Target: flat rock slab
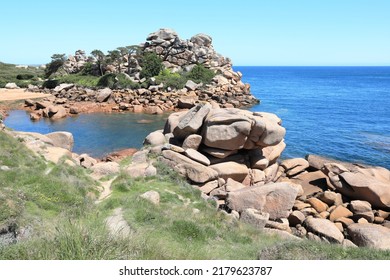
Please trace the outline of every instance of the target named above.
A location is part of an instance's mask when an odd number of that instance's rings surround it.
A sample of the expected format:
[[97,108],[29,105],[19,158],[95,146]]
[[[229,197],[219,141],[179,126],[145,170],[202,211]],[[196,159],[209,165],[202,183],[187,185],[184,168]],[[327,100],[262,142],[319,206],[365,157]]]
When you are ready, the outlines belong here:
[[218,176],[226,180],[229,178],[231,178],[239,182],[241,182],[246,178],[249,173],[249,170],[246,165],[235,162],[230,161],[228,162],[224,162],[212,165],[210,165],[210,168],[214,170],[218,173]]
[[250,187],[228,193],[227,202],[227,206],[231,209],[240,212],[246,209],[251,208],[259,210],[264,213],[270,213],[270,219],[287,218],[294,204],[297,194],[297,189],[289,184],[287,183],[272,183],[257,187]]
[[296,177],[289,179],[294,183],[299,184],[303,187],[304,195],[309,196],[314,194],[318,192],[321,192],[328,189],[326,178],[328,177],[321,171],[314,171],[316,172],[311,172],[299,175]]

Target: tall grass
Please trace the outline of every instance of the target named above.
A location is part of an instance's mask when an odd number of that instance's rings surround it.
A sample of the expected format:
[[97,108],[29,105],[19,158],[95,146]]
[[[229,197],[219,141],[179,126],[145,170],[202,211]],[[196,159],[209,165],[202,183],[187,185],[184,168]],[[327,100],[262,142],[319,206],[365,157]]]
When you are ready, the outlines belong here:
[[[91,259],[390,259],[390,252],[358,248],[344,248],[340,246],[304,241],[283,241],[277,236],[272,236],[233,219],[215,208],[213,204],[201,197],[199,190],[190,185],[179,175],[161,163],[157,164],[158,172],[155,177],[133,179],[123,170],[112,183],[112,195],[98,204],[92,203],[90,198],[96,184],[85,173],[83,169],[68,166],[64,164],[54,165],[48,164],[28,151],[22,143],[0,132],[0,165],[8,165],[12,170],[0,173],[0,225],[15,225],[21,229],[31,228],[30,235],[14,244],[6,246],[0,243],[0,259],[64,259],[68,260]],[[131,230],[128,236],[117,235],[109,231],[106,224],[107,218],[118,212],[116,208],[121,208],[122,217]],[[142,198],[142,194],[151,189],[160,193],[160,203],[156,205]]]

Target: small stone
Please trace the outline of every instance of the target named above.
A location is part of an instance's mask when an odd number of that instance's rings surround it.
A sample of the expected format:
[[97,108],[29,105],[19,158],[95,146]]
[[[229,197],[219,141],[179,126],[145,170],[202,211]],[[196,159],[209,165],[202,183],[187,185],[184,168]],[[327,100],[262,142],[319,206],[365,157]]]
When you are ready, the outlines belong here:
[[214,189],[218,188],[218,180],[214,180],[209,182],[208,182],[200,186],[199,185],[199,190],[206,194],[208,194],[214,190]]
[[152,204],[157,205],[160,203],[160,196],[158,192],[154,191],[148,191],[141,195],[140,197],[145,199],[152,203]]
[[162,145],[164,144],[166,140],[164,134],[161,132],[163,131],[153,131],[155,132],[151,132],[145,139],[143,143],[145,145],[157,146]]
[[245,188],[246,186],[230,178],[229,177],[226,181],[226,183],[225,188],[227,192],[236,191]]
[[291,229],[290,229],[288,220],[284,219],[286,220],[281,220],[281,222],[273,221],[268,220],[266,223],[265,227],[268,228],[275,229],[283,231],[291,232]]
[[157,170],[153,165],[149,165],[145,170],[145,177],[156,176],[157,174]]
[[365,218],[361,218],[356,222],[359,224],[369,224],[369,223]]
[[390,216],[390,212],[385,211],[381,210],[376,210],[374,214],[376,216],[382,217],[382,218],[386,219]]
[[306,217],[310,216],[314,216],[318,215],[318,213],[314,208],[308,207],[310,208],[305,208],[301,210],[300,210],[305,216]]
[[342,218],[338,218],[335,222],[340,222],[345,228],[354,223],[354,221],[352,219],[344,217],[340,217]]
[[331,212],[330,213],[329,220],[333,222],[339,218],[344,217],[352,217],[353,215],[353,213],[345,207],[341,205],[339,205]]
[[385,221],[383,217],[378,217],[380,216],[376,217],[375,217],[373,222],[376,224],[381,224]]
[[263,213],[260,211],[255,209],[249,208],[244,210],[243,210],[241,214],[240,219],[242,222],[250,224],[254,226],[259,229],[260,229],[264,228],[266,224],[269,219],[269,214],[267,213]]
[[342,199],[341,194],[333,192],[334,191],[326,191],[322,193],[320,193],[317,197],[317,198],[325,203],[329,206],[335,205],[337,206],[342,204],[343,203]]
[[293,207],[293,210],[301,210],[305,208],[310,208],[311,206],[310,204],[302,202],[303,201],[297,200],[296,200]]
[[187,149],[192,148],[190,149],[198,150],[198,149],[200,145],[202,140],[202,136],[201,135],[193,134],[188,136],[187,136],[184,141],[182,147],[183,149]]
[[328,205],[317,198],[313,197],[310,198],[305,201],[308,203],[319,213],[326,211],[328,209]]
[[3,171],[7,171],[11,170],[11,168],[7,166],[3,165],[4,166],[0,166],[0,170]]
[[319,216],[322,218],[327,219],[329,217],[330,213],[328,211],[324,211],[320,213],[319,212]]
[[299,224],[302,224],[305,219],[305,215],[301,212],[297,210],[295,210],[289,215],[288,219],[289,223],[291,226],[295,226]]

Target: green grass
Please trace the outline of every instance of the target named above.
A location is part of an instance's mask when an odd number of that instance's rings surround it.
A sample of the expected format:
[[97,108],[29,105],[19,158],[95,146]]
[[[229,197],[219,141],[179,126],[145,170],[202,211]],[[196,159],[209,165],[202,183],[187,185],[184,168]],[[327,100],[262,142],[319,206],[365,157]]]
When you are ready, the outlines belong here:
[[[12,82],[17,84],[18,86],[23,87],[27,87],[28,84],[39,84],[41,83],[38,78],[43,78],[44,73],[44,69],[38,69],[35,67],[28,67],[27,69],[21,68],[16,68],[14,64],[8,64],[0,62],[0,88],[5,86],[8,83]],[[34,76],[30,79],[26,80],[21,79],[17,79],[18,74],[23,76],[27,75],[31,75]]]
[[[354,248],[345,249],[340,246],[304,241],[284,241],[275,236],[265,234],[250,226],[231,219],[216,209],[214,204],[201,198],[199,190],[192,187],[180,176],[169,168],[160,163],[156,164],[158,171],[155,177],[133,179],[123,171],[113,180],[111,196],[96,205],[90,198],[96,184],[86,174],[84,169],[71,167],[64,164],[56,165],[48,164],[28,151],[21,142],[0,132],[0,165],[8,165],[12,170],[0,173],[0,221],[2,225],[15,226],[19,228],[32,227],[32,232],[29,238],[7,246],[0,245],[0,259],[236,259],[390,259],[390,251],[379,251],[370,249]],[[131,229],[129,236],[112,236],[105,225],[106,218],[111,216],[116,208],[122,208],[123,217]],[[160,195],[160,203],[155,205],[139,196],[149,190],[156,190]]]
[[15,139],[4,133],[0,133],[0,165],[7,165],[11,170],[4,172],[0,172],[0,226],[15,223],[22,227],[30,224],[30,218],[37,219],[50,219],[61,213],[66,213],[70,215],[76,214],[88,206],[87,194],[93,193],[95,184],[90,178],[86,176],[84,170],[80,168],[71,167],[65,164],[55,165],[48,164],[28,150],[22,143]]
[[97,87],[98,82],[100,77],[95,76],[91,75],[75,74],[68,74],[70,75],[65,75],[58,78],[59,83],[70,83],[85,87],[93,88]]

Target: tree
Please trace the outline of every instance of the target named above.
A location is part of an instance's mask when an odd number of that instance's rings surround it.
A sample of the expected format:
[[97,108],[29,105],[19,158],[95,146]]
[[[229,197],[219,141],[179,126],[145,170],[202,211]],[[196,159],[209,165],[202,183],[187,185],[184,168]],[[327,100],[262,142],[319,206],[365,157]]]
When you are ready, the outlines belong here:
[[108,57],[110,62],[117,66],[117,69],[118,73],[121,73],[121,67],[120,69],[122,59],[121,56],[121,54],[119,50],[111,50],[113,51],[108,51]]
[[162,59],[155,53],[153,52],[148,52],[143,55],[141,63],[142,68],[141,73],[141,77],[146,78],[150,78],[158,75],[163,69]]
[[102,51],[96,49],[92,51],[91,54],[96,60],[97,65],[99,70],[100,76],[103,76],[104,74],[103,67],[105,63],[106,57]]
[[128,73],[130,76],[131,72],[131,59],[133,58],[137,60],[139,59],[141,51],[141,48],[137,45],[130,45],[125,47],[127,51],[128,59]]
[[51,56],[51,60],[52,59],[50,63],[46,64],[45,75],[46,78],[49,78],[53,73],[57,72],[60,67],[63,66],[66,59],[65,54],[54,54]]

